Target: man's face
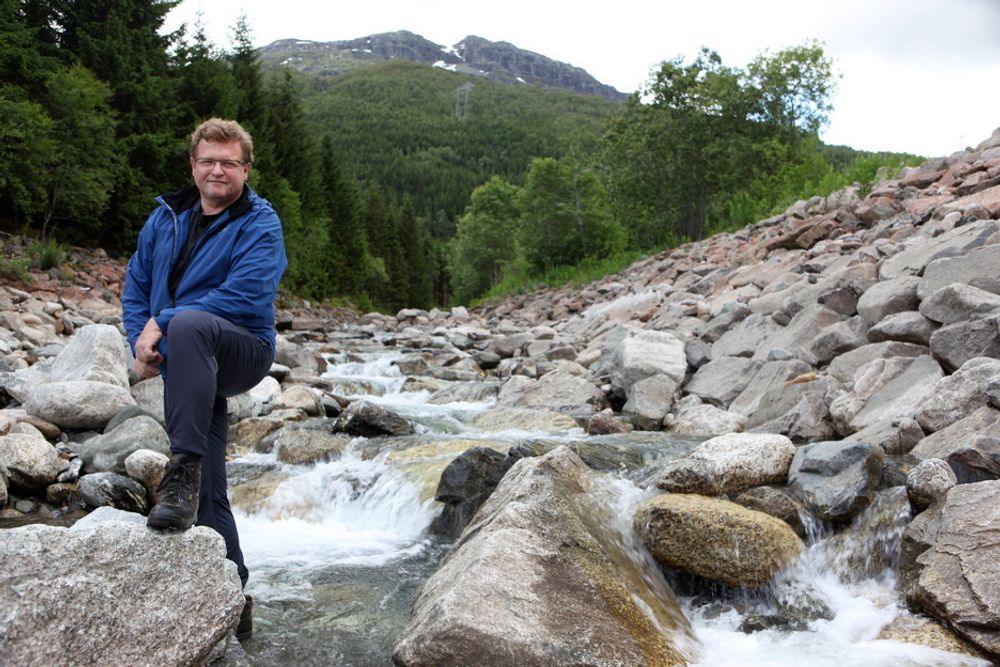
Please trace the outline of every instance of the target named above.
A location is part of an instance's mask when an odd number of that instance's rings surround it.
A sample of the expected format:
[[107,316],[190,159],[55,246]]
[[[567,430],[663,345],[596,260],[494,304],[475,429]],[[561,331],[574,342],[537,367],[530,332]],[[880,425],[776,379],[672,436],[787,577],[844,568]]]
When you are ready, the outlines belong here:
[[250,165],[245,163],[241,147],[238,141],[220,142],[201,139],[194,155],[191,159],[192,176],[201,196],[203,212],[213,214],[220,212],[239,198],[250,170]]

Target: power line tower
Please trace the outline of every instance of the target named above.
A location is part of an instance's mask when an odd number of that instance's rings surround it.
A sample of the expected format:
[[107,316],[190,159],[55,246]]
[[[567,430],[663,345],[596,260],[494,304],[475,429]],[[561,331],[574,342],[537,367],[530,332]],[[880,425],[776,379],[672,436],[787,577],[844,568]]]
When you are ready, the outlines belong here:
[[455,98],[455,117],[460,120],[464,120],[468,117],[469,109],[469,101],[471,92],[475,86],[472,82],[467,82],[454,90],[453,94]]

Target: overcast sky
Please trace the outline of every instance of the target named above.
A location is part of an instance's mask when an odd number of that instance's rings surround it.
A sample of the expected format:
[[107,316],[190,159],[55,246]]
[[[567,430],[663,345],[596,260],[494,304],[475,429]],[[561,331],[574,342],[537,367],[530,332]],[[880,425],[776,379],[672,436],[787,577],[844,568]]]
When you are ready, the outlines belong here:
[[797,45],[808,39],[819,39],[839,75],[830,125],[820,133],[824,142],[868,150],[886,150],[941,156],[981,142],[1000,126],[1000,0],[674,0],[617,0],[610,2],[551,0],[505,0],[501,2],[458,2],[454,0],[368,0],[361,2],[302,0],[184,0],[168,17],[167,28],[194,22],[199,11],[212,41],[228,49],[236,16],[246,13],[257,47],[285,38],[332,41],[406,29],[442,45],[453,45],[469,34],[506,42],[583,68],[599,80],[630,93],[648,81],[650,71],[659,63],[679,56],[690,62],[702,45],[718,51],[726,65],[743,67],[757,54]]

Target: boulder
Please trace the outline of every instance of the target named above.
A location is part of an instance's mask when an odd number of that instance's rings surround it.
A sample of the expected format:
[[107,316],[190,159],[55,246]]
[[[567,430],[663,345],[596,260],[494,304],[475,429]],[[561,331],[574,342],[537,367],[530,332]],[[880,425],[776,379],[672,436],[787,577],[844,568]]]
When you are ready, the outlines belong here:
[[684,342],[669,332],[622,327],[623,330],[617,340],[609,336],[609,343],[602,351],[601,368],[606,370],[610,378],[612,386],[624,394],[637,381],[659,374],[665,375],[678,383],[682,382],[687,372],[687,362]]
[[684,652],[693,635],[660,574],[643,562],[633,560],[622,547],[623,537],[610,527],[610,512],[595,505],[591,492],[598,481],[581,460],[564,447],[545,456],[520,460],[508,473],[459,538],[437,572],[425,584],[413,607],[413,617],[394,647],[393,660],[402,667],[425,665],[480,665],[520,667],[524,665],[684,665],[691,658]]
[[304,385],[293,385],[274,398],[270,405],[272,410],[301,410],[308,416],[323,416],[325,412],[320,400],[320,392]]
[[137,406],[146,413],[152,415],[160,424],[165,424],[164,391],[164,386],[162,377],[158,375],[151,378],[138,382],[130,388],[130,392]]
[[111,472],[100,472],[82,476],[77,487],[77,495],[89,509],[106,506],[133,512],[146,513],[149,508],[146,491],[142,484],[130,478],[120,474]]
[[982,319],[964,320],[943,326],[931,335],[929,343],[932,354],[948,371],[953,371],[960,367],[967,361],[976,357],[987,357],[1000,358],[1000,314]]
[[724,333],[713,343],[711,351],[712,357],[717,359],[727,357],[751,357],[763,343],[778,333],[781,328],[767,313],[754,313],[739,322]]
[[860,298],[858,304],[858,313],[869,325],[873,325],[881,321],[888,316],[896,313],[915,310],[918,305],[917,288],[921,280],[915,276],[903,276],[877,283],[868,289]]
[[923,346],[929,346],[932,333],[938,328],[936,324],[916,311],[905,311],[888,316],[870,328],[867,332],[867,340],[874,343],[886,341],[897,341],[910,343]]
[[879,421],[851,435],[847,439],[854,441],[866,442],[881,447],[886,454],[893,455],[899,455],[909,453],[919,441],[923,439],[925,435],[916,420],[909,418],[898,418]]
[[35,524],[5,531],[0,546],[0,607],[5,611],[0,631],[4,663],[14,665],[158,665],[182,667],[200,663],[237,624],[244,601],[234,563],[225,559],[225,543],[213,529],[200,527],[174,534],[159,534],[147,529],[141,516],[142,524],[116,522],[81,524],[70,529]]
[[431,404],[440,405],[457,402],[484,402],[497,397],[502,385],[496,382],[475,381],[477,382],[457,382],[449,383],[433,391],[427,400]]
[[853,388],[833,401],[829,408],[831,417],[838,433],[845,436],[883,421],[911,417],[934,392],[935,382],[944,376],[942,369],[928,354],[917,358],[897,357],[877,359],[859,369],[855,375]]
[[942,625],[923,616],[906,613],[902,613],[879,632],[877,640],[886,640],[919,645],[938,650],[978,657],[980,652]]
[[1000,481],[985,481],[980,483],[958,485],[949,490],[940,504],[939,520],[930,546],[916,557],[916,571],[920,573],[907,597],[908,602],[944,623],[958,634],[984,651],[995,660],[1000,658],[1000,583],[995,565],[1000,557],[1000,543],[995,528],[1000,520]]
[[729,406],[729,411],[747,416],[747,430],[779,433],[793,437],[829,437],[834,433],[829,418],[826,395],[830,387],[827,379],[812,372],[812,367],[801,361],[768,361],[752,376],[746,388]]
[[139,449],[130,454],[125,460],[124,467],[128,476],[140,482],[146,490],[150,505],[157,503],[157,488],[162,480],[169,457],[161,452],[145,449]]
[[835,574],[843,581],[852,583],[876,579],[884,575],[886,571],[894,569],[898,560],[900,537],[910,521],[912,515],[905,488],[901,486],[894,486],[877,493],[869,506],[854,519],[848,529],[838,532],[828,539],[823,554],[824,558],[823,569]]
[[748,420],[746,416],[723,410],[708,404],[703,404],[697,396],[688,396],[677,403],[676,413],[669,429],[676,433],[688,435],[712,436],[745,431]]
[[326,365],[314,351],[302,345],[290,342],[284,335],[278,335],[276,339],[276,356],[275,361],[279,364],[292,368],[301,368],[311,374],[323,371]]
[[501,388],[497,400],[497,406],[534,409],[546,409],[572,413],[589,414],[604,408],[606,403],[604,395],[596,385],[565,368],[558,368],[545,374],[539,380],[531,380],[522,376],[514,376]]
[[89,438],[81,445],[79,453],[84,462],[84,470],[89,473],[106,471],[121,473],[126,472],[125,461],[128,456],[142,448],[170,456],[170,445],[168,435],[162,426],[152,417],[141,415],[125,421],[109,432]]
[[678,384],[671,378],[662,374],[657,374],[635,382],[627,391],[627,400],[622,409],[622,414],[630,417],[632,425],[639,430],[660,430],[664,419],[673,407],[674,397]]
[[69,467],[69,462],[61,458],[55,448],[43,438],[33,435],[15,433],[0,437],[0,470],[6,469],[7,483],[12,491],[17,492],[34,493],[57,481],[58,475]]
[[953,257],[943,258],[930,262],[926,267],[918,288],[918,296],[922,299],[927,298],[942,288],[954,283],[963,283],[996,294],[1000,294],[1000,277],[997,272],[997,267],[1000,263],[1000,244],[992,243]]
[[933,393],[918,410],[914,417],[926,433],[932,433],[948,426],[987,404],[986,385],[992,379],[1000,376],[1000,360],[986,357],[976,357],[966,362],[951,375],[942,378],[935,383]]
[[293,429],[289,428],[282,431],[276,441],[277,449],[276,457],[279,462],[289,464],[309,464],[331,460],[340,457],[352,437],[341,434],[334,434],[322,429]]
[[870,505],[878,491],[879,481],[884,465],[884,454],[880,448],[867,443],[846,441],[827,441],[803,445],[797,449],[788,474],[789,488],[797,496],[821,519],[832,522],[843,522],[854,518]]
[[841,355],[832,360],[827,370],[829,377],[838,382],[847,384],[852,383],[858,369],[876,359],[892,357],[916,357],[929,354],[929,347],[902,342],[891,341],[887,342],[871,343],[857,348]]
[[957,478],[950,466],[944,461],[940,459],[925,459],[910,471],[906,480],[906,492],[911,505],[918,511],[925,509],[944,496],[948,490],[957,484]]
[[928,296],[920,303],[919,312],[932,321],[947,325],[968,319],[974,315],[987,313],[1000,310],[1000,297],[996,294],[962,283],[954,283],[940,288]]
[[819,365],[826,365],[834,358],[866,343],[867,339],[868,327],[862,318],[857,315],[847,320],[840,321],[823,328],[806,346],[807,355],[810,360],[815,359],[815,363]]
[[257,450],[266,437],[283,427],[284,421],[269,417],[253,417],[239,421],[228,428],[227,453],[241,455],[253,450]]
[[814,358],[809,350],[813,340],[825,329],[845,318],[842,315],[819,304],[812,304],[797,312],[786,326],[765,340],[756,350],[751,357],[756,360],[766,360],[771,350],[777,349],[788,350],[795,356],[809,362]]
[[988,406],[983,406],[946,427],[920,440],[913,448],[911,453],[919,459],[939,458],[947,460],[951,454],[968,446],[977,435],[1000,437],[1000,411]]
[[907,275],[918,275],[928,264],[937,259],[964,255],[973,249],[986,244],[1000,229],[1000,225],[994,220],[980,220],[953,229],[933,238],[922,236],[915,236],[907,240],[905,248],[882,263],[879,268],[880,279],[884,281]]
[[719,495],[771,483],[783,483],[787,478],[789,467],[795,454],[795,447],[787,437],[775,434],[733,433],[712,438],[700,444],[688,454],[666,464],[658,477],[657,486],[665,491],[677,493],[694,493],[706,495]]
[[602,435],[614,433],[625,433],[631,430],[629,425],[616,417],[610,407],[600,412],[593,415],[588,419],[584,427],[585,432],[590,435]]
[[714,405],[725,408],[743,391],[753,375],[763,363],[742,357],[721,357],[713,360],[700,367],[683,387],[685,393],[694,395]]
[[135,405],[135,401],[127,388],[102,382],[82,380],[80,381],[52,382],[38,387],[31,392],[24,405],[25,411],[61,427],[82,430],[103,428],[121,408],[131,405]]
[[402,417],[382,407],[362,400],[351,403],[338,418],[335,426],[336,430],[344,432],[354,436],[373,437],[385,435],[406,435],[414,433],[413,426]]
[[536,431],[565,431],[570,429],[577,428],[577,422],[571,417],[554,411],[517,408],[495,408],[477,415],[472,421],[472,426],[484,432],[497,432],[511,430]]
[[504,476],[517,459],[489,448],[475,447],[465,451],[449,463],[442,474],[433,498],[445,506],[431,524],[430,531],[447,539],[456,539],[470,522],[477,511],[493,492]]
[[754,588],[766,584],[779,572],[795,561],[804,551],[803,543],[786,523],[767,514],[751,510],[724,499],[684,494],[663,494],[644,501],[635,512],[633,525],[651,554],[662,565],[734,587]]
[[802,503],[793,497],[783,489],[772,486],[758,486],[743,491],[737,494],[732,498],[733,502],[749,509],[767,514],[783,521],[790,526],[800,538],[806,538],[808,531],[802,517],[806,511]]
[[93,324],[77,329],[69,342],[55,358],[49,370],[52,382],[87,381],[106,383],[125,389],[129,389],[128,368],[129,364],[125,341],[116,327],[105,324]]

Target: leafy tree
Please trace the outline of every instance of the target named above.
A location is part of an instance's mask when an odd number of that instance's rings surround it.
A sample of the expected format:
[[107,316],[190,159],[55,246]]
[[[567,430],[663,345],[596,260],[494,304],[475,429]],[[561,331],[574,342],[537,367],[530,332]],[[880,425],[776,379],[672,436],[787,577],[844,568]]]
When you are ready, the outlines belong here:
[[573,265],[586,258],[601,258],[621,252],[624,247],[624,232],[611,215],[605,189],[594,173],[569,160],[560,161],[550,158],[540,158],[532,161],[520,202],[522,218],[521,229],[521,242],[525,257],[535,273],[543,273],[555,267]]
[[516,257],[518,249],[517,242],[520,213],[518,203],[521,189],[496,176],[472,191],[470,202],[465,214],[458,221],[456,236],[451,243],[448,263],[455,300],[465,302],[484,293],[501,281],[505,267]]
[[0,210],[8,211],[16,218],[27,218],[43,210],[49,185],[48,172],[59,147],[52,136],[52,121],[38,103],[20,98],[19,91],[13,87],[0,86]]

